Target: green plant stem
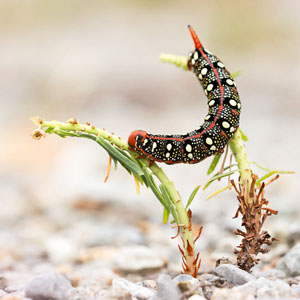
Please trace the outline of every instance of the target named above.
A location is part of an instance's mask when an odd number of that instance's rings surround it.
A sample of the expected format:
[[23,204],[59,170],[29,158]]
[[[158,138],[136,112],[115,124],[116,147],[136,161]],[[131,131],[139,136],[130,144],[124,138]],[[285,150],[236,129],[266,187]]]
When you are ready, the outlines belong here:
[[248,195],[250,190],[251,180],[251,173],[250,162],[248,161],[246,152],[244,144],[240,130],[238,129],[232,137],[229,142],[229,145],[232,152],[238,165],[238,167],[240,175],[240,183],[243,187],[247,186],[247,196],[246,198],[249,204],[253,204],[253,199]]
[[[152,162],[150,167],[150,159],[144,158],[140,160],[142,164],[148,167],[166,189],[169,196],[175,208],[178,219],[178,223],[183,241],[184,251],[186,264],[190,267],[191,274],[195,273],[193,268],[195,260],[194,244],[189,215],[183,204],[180,196],[175,187],[173,182],[169,180],[169,179],[161,168],[157,164]],[[71,119],[66,123],[58,121],[46,121],[38,117],[31,118],[40,129],[46,129],[46,133],[54,133],[62,137],[69,136],[73,136],[87,138],[97,141],[95,136],[104,138],[105,139],[119,148],[128,151],[133,158],[136,158],[140,155],[136,152],[129,150],[129,146],[127,142],[104,129],[95,128],[96,126],[79,124],[76,119]],[[33,133],[34,137],[40,139],[44,134],[38,130]]]
[[179,221],[181,228],[183,243],[185,251],[185,256],[187,265],[192,265],[195,258],[194,255],[194,251],[192,254],[187,251],[188,247],[188,244],[194,249],[194,244],[190,221],[188,216],[187,211],[184,206],[180,196],[175,187],[173,182],[169,180],[165,173],[163,172],[162,168],[158,167],[157,164],[153,164],[150,168],[154,174],[158,179],[166,188],[169,195],[174,205],[175,205],[178,216]]

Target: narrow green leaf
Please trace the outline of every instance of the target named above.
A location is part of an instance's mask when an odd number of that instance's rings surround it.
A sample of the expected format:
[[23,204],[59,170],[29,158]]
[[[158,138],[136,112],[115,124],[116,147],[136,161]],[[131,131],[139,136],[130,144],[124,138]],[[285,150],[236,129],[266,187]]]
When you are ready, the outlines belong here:
[[263,170],[268,172],[272,172],[272,170],[262,166],[256,162],[255,161],[251,161],[251,163],[255,164],[257,167]]
[[163,216],[163,224],[167,224],[167,223],[169,219],[170,212],[166,209],[164,207]]
[[214,181],[221,178],[230,176],[231,175],[238,171],[239,170],[235,170],[225,173],[219,174],[214,176],[210,179],[209,180],[206,184],[203,189],[204,190]]
[[220,159],[221,155],[215,155],[213,159],[207,172],[207,175],[210,175],[215,169]]
[[115,171],[117,170],[117,166],[118,160],[116,158],[112,158],[112,159],[114,163],[114,167]]
[[143,169],[144,173],[145,181],[151,189],[157,198],[161,203],[163,205],[165,209],[169,210],[168,201],[168,199],[165,199],[162,194],[161,194],[154,181],[154,180],[146,168],[145,166]]
[[170,212],[171,211],[174,221],[175,219],[176,224],[179,224],[179,220],[177,210],[171,199],[171,197],[168,192],[166,188],[166,187],[162,184],[161,183],[159,187],[164,198],[165,199],[167,199],[168,203],[168,207]]
[[271,176],[275,174],[293,174],[296,172],[290,171],[284,171],[275,170],[268,172],[268,173],[261,177],[262,178],[257,179],[256,184],[258,184]]
[[231,73],[231,75],[234,79],[235,78],[239,76],[240,76],[240,75],[242,72],[242,70],[238,70],[238,71]]
[[48,127],[45,131],[45,133],[49,133],[50,134],[54,132],[55,131],[53,127]]
[[194,198],[200,187],[200,185],[198,185],[192,192],[190,196],[186,205],[186,209],[188,209],[188,208],[191,204]]
[[239,129],[240,133],[243,141],[247,142],[248,140],[248,138],[240,128]]

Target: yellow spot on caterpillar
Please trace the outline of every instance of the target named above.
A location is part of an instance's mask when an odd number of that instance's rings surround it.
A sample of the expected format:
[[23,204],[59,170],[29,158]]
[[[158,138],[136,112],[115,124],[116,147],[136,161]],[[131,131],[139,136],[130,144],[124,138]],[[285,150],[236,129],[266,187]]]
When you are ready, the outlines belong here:
[[208,145],[212,145],[213,144],[213,140],[209,137],[206,138],[206,142]]

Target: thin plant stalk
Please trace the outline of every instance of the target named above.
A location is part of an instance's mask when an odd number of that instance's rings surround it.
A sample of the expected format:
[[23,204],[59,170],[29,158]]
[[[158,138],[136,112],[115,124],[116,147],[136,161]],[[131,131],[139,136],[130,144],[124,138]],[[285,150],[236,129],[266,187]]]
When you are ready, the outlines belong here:
[[[198,259],[195,255],[194,248],[194,242],[191,227],[191,213],[184,206],[180,196],[173,183],[159,166],[155,163],[150,164],[149,159],[143,158],[139,160],[139,162],[149,168],[166,190],[169,197],[175,210],[177,225],[179,233],[180,231],[183,244],[183,265],[185,272],[196,277],[200,265]],[[129,149],[128,143],[121,138],[109,132],[105,129],[100,129],[87,123],[86,125],[78,123],[76,119],[69,119],[66,123],[58,121],[46,121],[39,117],[35,117],[31,120],[40,128],[32,132],[32,138],[39,139],[48,134],[54,133],[62,137],[66,137],[67,136],[88,138],[100,143],[100,138],[109,141],[109,143],[114,145],[118,148],[127,151],[131,156],[134,159],[138,158],[139,154]]]

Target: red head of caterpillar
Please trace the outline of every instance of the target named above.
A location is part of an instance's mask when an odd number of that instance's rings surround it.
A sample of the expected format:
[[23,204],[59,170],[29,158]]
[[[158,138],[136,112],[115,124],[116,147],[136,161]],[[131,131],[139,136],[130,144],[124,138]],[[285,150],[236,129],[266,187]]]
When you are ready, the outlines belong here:
[[147,136],[147,132],[140,130],[134,130],[130,135],[128,139],[128,143],[130,147],[130,149],[135,150],[133,149],[137,148],[137,145],[139,145],[144,142],[144,141]]
[[133,131],[129,137],[128,142],[131,148],[141,153],[141,155],[149,158],[154,161],[164,162],[168,164],[183,163],[197,163],[211,155],[221,153],[231,137],[238,128],[241,105],[235,82],[227,69],[219,58],[204,48],[197,35],[191,26],[188,26],[195,45],[195,49],[190,55],[188,62],[188,66],[195,74],[204,90],[208,100],[208,113],[204,119],[203,124],[194,130],[188,133],[179,135],[153,135],[141,130]]

